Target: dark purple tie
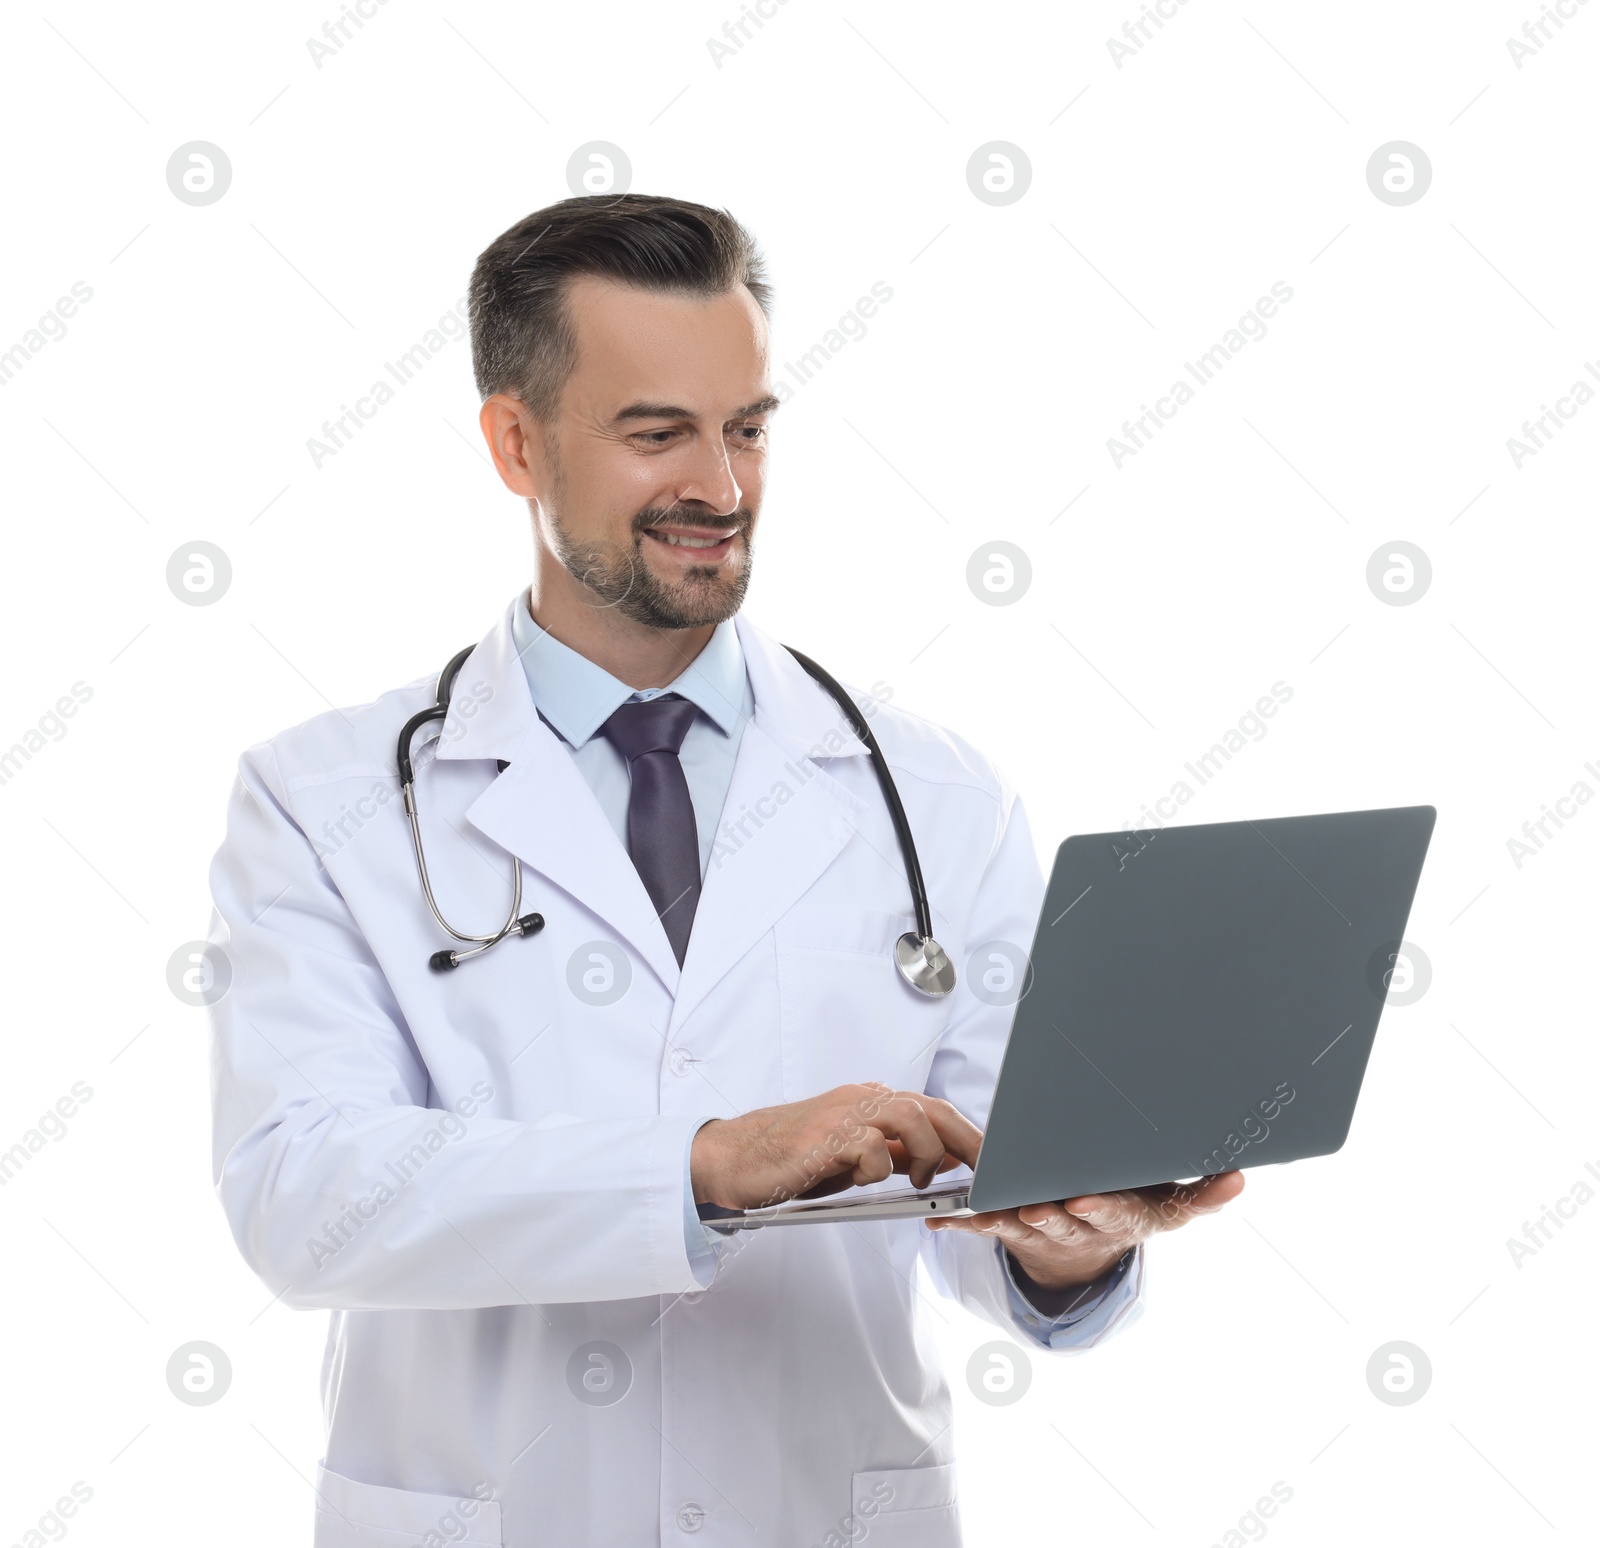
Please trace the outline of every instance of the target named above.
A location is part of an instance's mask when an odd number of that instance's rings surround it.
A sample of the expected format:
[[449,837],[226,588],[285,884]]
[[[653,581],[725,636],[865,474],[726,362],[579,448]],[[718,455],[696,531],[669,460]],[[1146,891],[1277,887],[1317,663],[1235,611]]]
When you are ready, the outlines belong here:
[[680,967],[684,960],[701,887],[697,826],[679,751],[697,710],[694,704],[673,693],[645,701],[624,702],[599,730],[629,762],[631,782],[627,824],[629,854],[660,918]]

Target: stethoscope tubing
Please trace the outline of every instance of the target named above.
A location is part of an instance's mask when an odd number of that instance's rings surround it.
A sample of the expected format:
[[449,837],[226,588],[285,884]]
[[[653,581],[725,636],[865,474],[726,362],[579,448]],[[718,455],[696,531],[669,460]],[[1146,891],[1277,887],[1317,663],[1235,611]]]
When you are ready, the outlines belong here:
[[417,731],[433,721],[446,718],[455,677],[474,647],[468,646],[451,658],[439,677],[435,704],[408,718],[399,735],[396,759],[404,807],[412,836],[420,886],[435,921],[449,935],[469,949],[437,952],[429,960],[436,970],[449,969],[474,956],[480,955],[511,934],[531,934],[543,926],[542,916],[521,917],[522,871],[521,861],[513,857],[513,895],[510,911],[504,923],[496,930],[485,935],[459,930],[446,919],[433,895],[416,804],[412,746]]
[[[794,647],[785,647],[803,670],[832,697],[866,748],[898,841],[916,918],[916,936],[903,936],[897,946],[897,963],[908,982],[925,993],[943,995],[954,985],[954,970],[933,935],[930,905],[911,828],[885,756],[864,715],[846,689],[820,665]],[[521,916],[522,870],[520,859],[513,857],[513,894],[510,912],[501,927],[485,935],[459,930],[445,918],[432,891],[417,808],[412,746],[415,736],[424,726],[447,717],[455,677],[474,647],[468,646],[451,658],[439,676],[435,703],[409,717],[398,735],[396,759],[404,807],[413,840],[419,883],[431,914],[442,930],[467,949],[435,952],[429,961],[434,970],[446,970],[485,952],[511,934],[529,935],[544,927],[542,915]],[[899,955],[906,950],[915,963]]]
[[852,725],[853,730],[866,747],[897,837],[912,898],[918,933],[925,942],[933,938],[930,906],[910,825],[886,759],[866,719],[846,689],[816,662],[792,646],[785,646],[801,667],[832,696]]

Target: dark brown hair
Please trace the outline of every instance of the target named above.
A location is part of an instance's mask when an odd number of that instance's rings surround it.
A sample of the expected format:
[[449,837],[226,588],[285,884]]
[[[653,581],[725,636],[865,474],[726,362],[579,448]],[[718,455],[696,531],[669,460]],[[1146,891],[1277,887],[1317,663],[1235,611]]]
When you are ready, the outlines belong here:
[[771,293],[761,256],[751,235],[727,212],[671,198],[639,194],[576,196],[531,214],[498,237],[478,258],[469,287],[474,379],[483,398],[505,391],[518,397],[536,418],[551,418],[576,359],[576,342],[564,298],[568,280],[588,274],[652,290],[702,296],[721,295],[743,283],[764,313],[770,315]]

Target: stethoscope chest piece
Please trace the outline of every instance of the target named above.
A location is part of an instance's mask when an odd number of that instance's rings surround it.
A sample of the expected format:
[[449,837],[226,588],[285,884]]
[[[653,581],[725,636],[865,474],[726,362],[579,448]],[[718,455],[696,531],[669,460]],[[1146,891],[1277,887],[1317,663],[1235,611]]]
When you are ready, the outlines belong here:
[[942,997],[952,992],[956,983],[955,964],[935,939],[908,931],[897,939],[894,950],[897,967],[909,985],[921,993],[933,997]]

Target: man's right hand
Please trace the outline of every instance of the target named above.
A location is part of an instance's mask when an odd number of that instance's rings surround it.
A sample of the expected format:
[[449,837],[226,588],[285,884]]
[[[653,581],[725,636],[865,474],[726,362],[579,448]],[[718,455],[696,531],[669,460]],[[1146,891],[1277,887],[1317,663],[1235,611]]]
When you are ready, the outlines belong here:
[[709,1121],[696,1132],[691,1149],[691,1177],[695,1200],[736,1209],[762,1207],[804,1194],[820,1196],[851,1186],[881,1181],[895,1173],[907,1173],[914,1187],[926,1187],[937,1174],[977,1160],[982,1133],[948,1102],[920,1093],[900,1092],[876,1082],[842,1086],[807,1100],[756,1110],[733,1119]]

